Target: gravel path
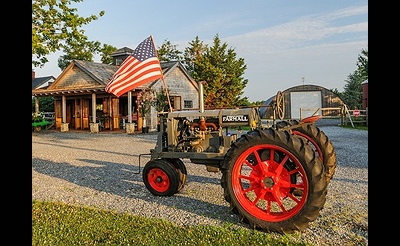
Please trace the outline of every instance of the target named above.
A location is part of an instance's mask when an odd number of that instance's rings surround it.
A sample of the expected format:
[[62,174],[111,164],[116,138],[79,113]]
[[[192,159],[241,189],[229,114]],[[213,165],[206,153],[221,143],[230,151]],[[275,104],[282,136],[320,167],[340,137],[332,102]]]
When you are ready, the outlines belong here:
[[[155,197],[145,187],[142,180],[142,172],[139,173],[139,154],[148,154],[150,149],[154,147],[157,137],[156,133],[129,135],[125,133],[115,133],[63,132],[49,130],[32,133],[32,199],[39,200],[64,202],[69,204],[89,206],[139,215],[170,220],[181,226],[205,224],[210,225],[220,225],[224,223],[231,223],[239,227],[248,228],[246,224],[239,223],[237,216],[229,213],[228,204],[223,197],[223,190],[220,184],[221,173],[207,172],[204,165],[194,164],[184,159],[188,174],[188,179],[184,188],[177,194],[171,197]],[[341,128],[337,126],[320,126],[332,142],[337,154],[337,166],[335,174],[330,182],[326,203],[318,218],[304,231],[288,235],[294,242],[307,242],[316,245],[368,245],[368,131]],[[141,169],[148,160],[148,155],[140,158]]]

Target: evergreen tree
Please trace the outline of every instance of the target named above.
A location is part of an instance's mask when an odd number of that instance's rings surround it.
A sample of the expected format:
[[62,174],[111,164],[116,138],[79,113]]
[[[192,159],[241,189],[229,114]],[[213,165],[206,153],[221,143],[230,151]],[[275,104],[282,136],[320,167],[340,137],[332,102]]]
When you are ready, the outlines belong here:
[[347,80],[346,81],[347,84],[344,87],[344,91],[341,95],[342,99],[349,109],[361,109],[362,107],[362,84],[363,80],[357,72],[356,70],[354,73],[349,75]]
[[240,97],[248,81],[242,77],[246,68],[243,58],[237,59],[236,54],[233,48],[228,48],[226,43],[222,43],[217,33],[213,40],[213,46],[206,49],[202,56],[196,57],[193,66],[194,69],[192,75],[196,81],[205,81],[204,90],[205,95],[204,96],[205,101],[204,103],[206,107],[226,107],[239,106],[242,102]]
[[349,109],[361,109],[362,107],[363,93],[362,82],[368,79],[368,50],[363,49],[357,60],[357,70],[348,76],[348,78],[344,87],[344,92],[340,93],[339,94],[343,101]]
[[185,48],[184,53],[184,61],[182,62],[189,73],[192,77],[195,70],[195,64],[196,60],[200,60],[208,48],[209,47],[202,42],[204,41],[200,41],[199,37],[197,35],[194,40],[190,42],[189,43],[190,46]]

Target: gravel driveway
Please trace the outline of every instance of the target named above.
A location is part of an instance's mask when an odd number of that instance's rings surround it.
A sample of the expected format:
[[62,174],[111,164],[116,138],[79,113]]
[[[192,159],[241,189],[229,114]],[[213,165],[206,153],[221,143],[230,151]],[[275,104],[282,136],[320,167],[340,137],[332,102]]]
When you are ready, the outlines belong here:
[[[136,215],[166,219],[183,226],[204,224],[211,225],[220,225],[224,223],[231,223],[241,227],[248,228],[246,224],[239,223],[237,216],[229,212],[229,204],[223,199],[223,190],[220,184],[221,173],[207,172],[204,165],[194,164],[184,160],[188,173],[187,184],[179,193],[171,197],[155,197],[145,187],[142,180],[142,174],[139,170],[139,154],[148,154],[150,149],[155,147],[156,133],[143,134],[139,133],[131,135],[119,133],[62,132],[51,130],[32,133],[32,199],[39,200],[64,202],[69,204],[91,206],[103,209],[127,212]],[[342,128],[337,126],[327,125],[320,127],[333,143],[337,154],[337,166],[335,174],[330,182],[326,203],[318,218],[304,231],[288,235],[295,242],[307,242],[316,245],[368,245],[368,131]],[[148,161],[148,156],[142,156],[140,161],[141,167]]]

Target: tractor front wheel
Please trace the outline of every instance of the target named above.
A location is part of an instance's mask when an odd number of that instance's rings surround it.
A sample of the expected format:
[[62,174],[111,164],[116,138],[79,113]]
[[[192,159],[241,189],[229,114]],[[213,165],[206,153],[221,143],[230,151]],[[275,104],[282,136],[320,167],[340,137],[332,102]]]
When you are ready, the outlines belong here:
[[187,179],[187,171],[186,167],[181,159],[177,158],[168,158],[164,159],[173,164],[172,165],[177,169],[177,170],[179,177],[179,184],[177,192],[178,192],[185,186]]
[[173,164],[172,164],[167,161],[160,159],[150,161],[144,166],[143,171],[143,181],[147,189],[153,194],[157,196],[171,196],[178,192],[179,184],[180,179],[179,174]]

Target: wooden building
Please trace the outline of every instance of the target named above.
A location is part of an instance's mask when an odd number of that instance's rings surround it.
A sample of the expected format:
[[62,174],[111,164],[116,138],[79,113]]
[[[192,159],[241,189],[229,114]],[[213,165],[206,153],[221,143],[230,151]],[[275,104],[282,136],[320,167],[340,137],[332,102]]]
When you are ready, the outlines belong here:
[[[137,109],[136,101],[138,93],[144,89],[152,89],[156,91],[165,87],[161,78],[138,87],[131,91],[119,97],[119,98],[105,91],[106,85],[118,68],[118,65],[111,65],[100,63],[77,60],[73,60],[69,65],[48,87],[32,89],[32,96],[37,98],[50,96],[54,98],[55,106],[55,128],[65,132],[70,129],[91,131],[91,132],[120,130],[125,128],[128,124],[135,127],[135,130],[141,130],[141,117]],[[187,72],[183,65],[178,61],[160,63],[161,65],[173,109],[199,108],[198,85]],[[115,64],[121,64],[123,61],[133,50],[125,47],[113,53]],[[153,107],[150,114],[146,119],[147,125],[151,131],[157,129],[157,113]]]

